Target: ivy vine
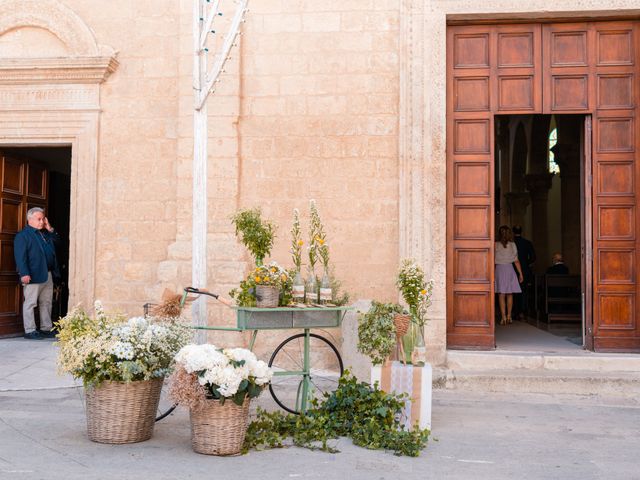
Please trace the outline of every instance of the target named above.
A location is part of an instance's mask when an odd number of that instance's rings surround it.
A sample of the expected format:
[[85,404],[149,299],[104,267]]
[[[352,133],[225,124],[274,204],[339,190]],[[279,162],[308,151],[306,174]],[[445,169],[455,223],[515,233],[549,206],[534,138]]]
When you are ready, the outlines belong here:
[[250,424],[246,436],[244,448],[245,453],[250,449],[281,448],[292,444],[296,446],[333,453],[339,451],[331,445],[331,441],[340,437],[350,437],[355,445],[371,449],[388,450],[399,456],[418,456],[421,450],[425,448],[430,434],[428,429],[422,430],[416,427],[410,430],[404,429],[400,419],[400,413],[408,397],[404,395],[387,394],[377,387],[358,380],[346,370],[339,382],[337,390],[332,393],[326,393],[323,401],[313,400],[311,409],[304,415],[285,414],[279,411],[269,412],[258,408],[257,419]]

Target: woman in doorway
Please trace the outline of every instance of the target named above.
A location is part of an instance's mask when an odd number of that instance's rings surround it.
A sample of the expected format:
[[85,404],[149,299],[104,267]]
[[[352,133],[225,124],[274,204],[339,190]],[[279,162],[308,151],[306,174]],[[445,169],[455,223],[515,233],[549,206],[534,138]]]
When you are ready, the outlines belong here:
[[[495,244],[495,289],[499,296],[499,303],[501,315],[500,325],[504,325],[512,323],[511,315],[513,303],[513,293],[522,293],[519,283],[523,283],[523,275],[517,254],[517,248],[513,240],[513,232],[508,226],[504,225],[499,228],[498,240]],[[517,278],[512,264],[514,265],[518,273]]]

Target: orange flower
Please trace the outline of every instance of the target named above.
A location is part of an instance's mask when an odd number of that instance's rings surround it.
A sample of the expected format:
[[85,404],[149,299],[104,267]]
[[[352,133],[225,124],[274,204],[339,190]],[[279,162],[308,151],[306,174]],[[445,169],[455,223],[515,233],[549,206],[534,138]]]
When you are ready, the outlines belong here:
[[284,282],[287,280],[287,275],[283,274],[281,276],[281,281]]
[[259,276],[255,276],[254,280],[255,280],[256,283],[260,283],[261,281],[261,277]]

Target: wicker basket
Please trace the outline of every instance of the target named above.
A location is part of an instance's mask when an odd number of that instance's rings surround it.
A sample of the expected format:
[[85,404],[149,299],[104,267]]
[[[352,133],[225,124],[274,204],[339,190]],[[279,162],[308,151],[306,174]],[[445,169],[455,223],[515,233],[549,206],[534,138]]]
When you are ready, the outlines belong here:
[[122,382],[105,382],[96,388],[91,387],[86,389],[86,410],[88,434],[90,440],[98,443],[117,444],[134,443],[147,440],[152,437],[155,421],[155,417],[163,384],[163,378],[126,383]]
[[403,337],[407,333],[409,326],[411,322],[411,315],[407,314],[395,314],[393,318],[394,324],[396,331],[396,337]]
[[228,398],[222,406],[219,400],[207,400],[206,405],[202,408],[190,412],[192,442],[193,450],[198,453],[210,455],[227,456],[240,454],[248,426],[248,417],[250,400],[247,396],[242,406],[238,406]]
[[258,285],[256,288],[256,300],[257,298],[256,306],[260,308],[277,307],[279,303],[280,289],[277,287],[271,286]]
[[393,318],[396,334],[396,358],[406,365],[406,356],[403,344],[403,340],[402,338],[408,331],[412,319],[411,315],[405,314],[395,314]]

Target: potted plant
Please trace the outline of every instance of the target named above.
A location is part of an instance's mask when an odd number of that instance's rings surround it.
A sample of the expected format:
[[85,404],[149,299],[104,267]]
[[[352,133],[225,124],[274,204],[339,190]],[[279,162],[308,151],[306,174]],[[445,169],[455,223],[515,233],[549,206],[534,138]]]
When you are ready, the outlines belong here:
[[264,258],[269,255],[274,242],[275,234],[277,228],[275,224],[270,221],[261,219],[261,211],[258,207],[253,209],[247,209],[239,211],[231,218],[236,230],[236,235],[241,237],[241,241],[254,257],[256,266],[260,266],[264,263]]
[[175,353],[191,339],[191,329],[170,319],[158,319],[137,317],[128,319],[121,315],[107,315],[100,302],[96,300],[94,318],[87,314],[81,307],[77,307],[57,323],[59,352],[58,363],[59,371],[70,373],[76,378],[82,379],[85,389],[88,435],[90,440],[101,443],[132,443],[147,440],[152,436],[155,417],[164,377],[170,373]]
[[425,281],[425,276],[422,268],[410,259],[404,259],[399,270],[396,283],[401,293],[404,300],[408,305],[412,323],[411,335],[405,339],[407,344],[412,363],[417,364],[424,364],[426,361],[426,350],[424,334],[424,327],[427,321],[427,310],[431,303],[434,283],[433,280]]
[[403,308],[398,304],[373,301],[369,310],[365,313],[361,313],[358,320],[358,351],[371,358],[373,365],[381,365],[387,360],[396,345],[396,326],[394,322],[394,316],[399,313],[403,313]]
[[261,308],[274,307],[281,305],[288,305],[292,299],[292,277],[291,272],[289,272],[275,262],[269,263],[271,264],[258,266],[250,272],[246,279],[241,282],[239,287],[231,290],[229,294],[236,302],[238,306],[245,307],[257,307]]
[[209,344],[189,345],[182,348],[175,357],[176,369],[172,376],[170,393],[176,402],[189,408],[190,412],[192,439],[192,448],[198,453],[213,455],[235,455],[241,452],[248,424],[249,399],[258,397],[271,380],[273,373],[266,363],[257,359],[251,351],[241,348],[221,349]]
[[283,288],[290,280],[288,272],[275,262],[272,262],[268,265],[262,265],[256,268],[252,273],[255,285],[256,307],[278,307],[280,300],[281,292]]

